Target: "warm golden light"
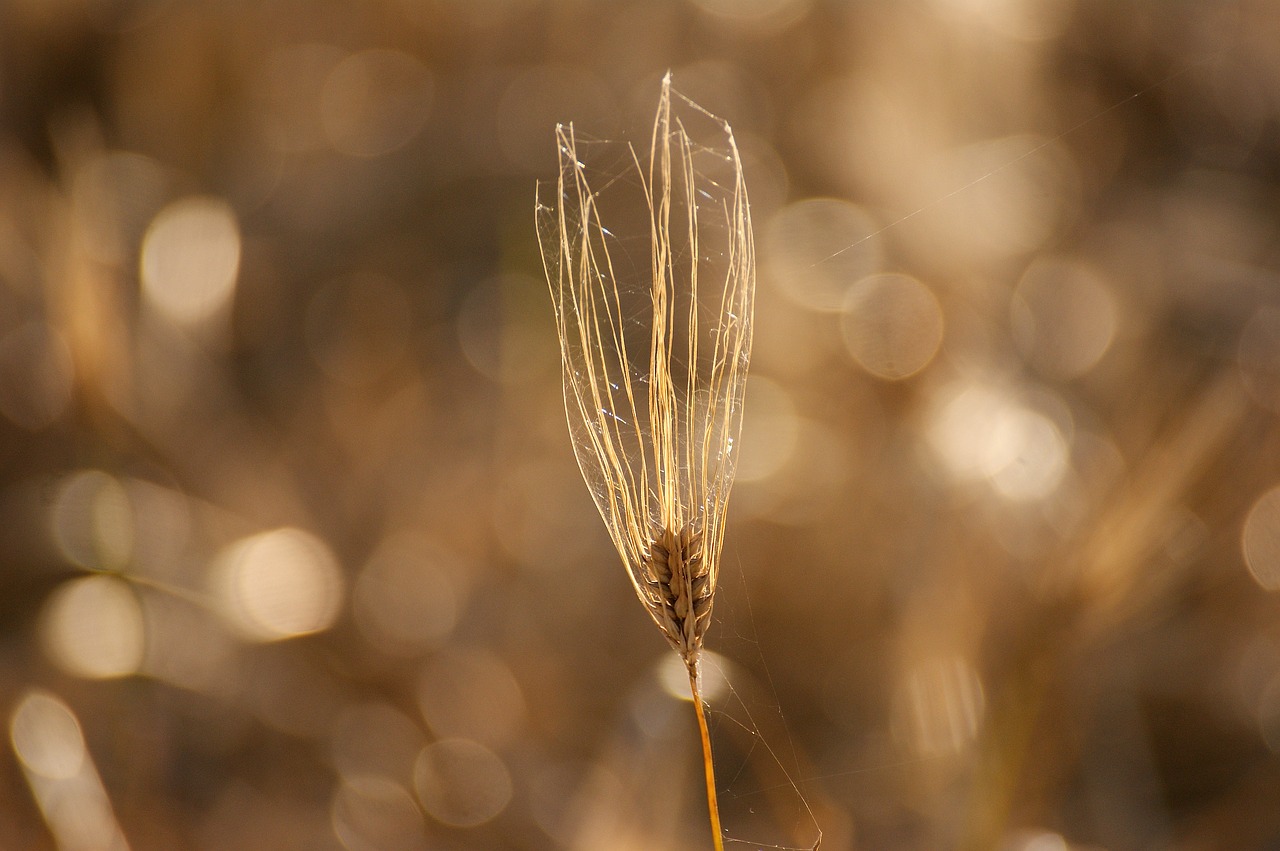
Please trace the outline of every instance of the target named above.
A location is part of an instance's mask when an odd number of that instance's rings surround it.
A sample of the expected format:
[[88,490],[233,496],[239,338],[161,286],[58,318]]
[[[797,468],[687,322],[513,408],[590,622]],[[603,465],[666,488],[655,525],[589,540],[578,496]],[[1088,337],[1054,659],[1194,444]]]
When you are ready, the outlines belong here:
[[170,685],[202,694],[225,696],[243,687],[241,659],[238,655],[239,644],[235,636],[230,634],[219,617],[199,602],[164,593],[150,593],[142,596],[146,640],[145,655],[140,672]]
[[1014,294],[1011,310],[1012,329],[1016,341],[1025,356],[1045,374],[1055,378],[1072,379],[1085,374],[1095,366],[1110,346],[1116,334],[1119,322],[1118,309],[1109,289],[1096,273],[1083,264],[1063,259],[1044,259],[1032,264],[1024,274]]
[[49,599],[44,614],[43,640],[49,654],[58,665],[72,675],[98,679],[126,676],[137,672],[143,661],[145,646],[142,610],[135,592],[123,580],[106,576],[91,576],[65,582]]
[[85,569],[116,570],[123,568],[132,557],[134,544],[134,511],[127,491],[117,479],[102,471],[86,470],[69,475],[59,485],[51,514],[53,536],[63,556],[73,563]]
[[774,30],[780,30],[802,18],[809,13],[812,0],[695,0],[695,5],[707,13],[732,21],[735,25],[748,26],[753,29],[768,32]]
[[[251,851],[714,850],[779,849],[821,851],[1255,849],[1280,841],[1280,2],[1045,0],[388,0],[371,3],[0,0],[0,721],[0,851],[123,851]],[[676,645],[702,640],[700,686],[713,766],[711,794],[686,670],[651,621],[676,605]],[[665,526],[676,526],[689,589],[659,569]],[[670,125],[654,110],[669,71]],[[754,277],[754,299],[720,297]]]
[[180,325],[194,325],[209,319],[227,307],[233,296],[240,263],[241,241],[239,228],[235,214],[226,202],[218,198],[192,197],[175,202],[161,211],[152,222],[142,243],[141,270],[143,290],[150,303],[169,320]]
[[912,743],[919,753],[927,755],[957,754],[976,737],[983,717],[985,705],[982,684],[973,668],[961,657],[936,658],[911,668],[902,696],[905,710],[904,722]]
[[418,687],[418,701],[428,725],[440,737],[471,738],[493,746],[504,744],[514,737],[524,719],[525,705],[522,691],[507,665],[496,655],[485,650],[457,648],[436,656],[424,668]]
[[1037,41],[1058,37],[1070,21],[1075,0],[934,0],[935,7],[945,14],[949,13],[962,22],[984,26],[994,35],[1024,41]]
[[36,775],[51,780],[65,780],[75,777],[79,773],[86,758],[85,745],[78,720],[67,705],[49,693],[35,691],[28,693],[13,712],[10,723],[11,741],[16,754],[26,769]]
[[1245,562],[1254,579],[1265,589],[1272,591],[1280,590],[1280,486],[1266,492],[1255,501],[1245,520],[1242,536],[1242,545]]
[[942,342],[944,321],[941,306],[931,290],[917,279],[901,274],[879,274],[864,278],[850,289],[843,306],[842,329],[846,346],[858,364],[874,376],[887,380],[900,380],[918,373],[932,360]]
[[[729,688],[729,660],[713,651],[703,650],[700,666],[700,673],[703,699],[710,704],[723,698]],[[679,700],[691,701],[693,698],[687,670],[677,657],[667,655],[658,663],[657,676],[664,690],[671,696]]]
[[351,776],[342,778],[332,800],[330,810],[334,833],[349,851],[396,851],[422,848],[425,840],[422,815],[412,795],[400,784],[389,778],[377,776]]
[[30,690],[21,697],[10,718],[10,739],[34,798],[59,851],[128,851],[129,847],[116,819],[100,777],[87,750],[79,722],[70,707],[58,697],[43,691]]
[[1050,238],[1070,208],[1071,161],[1061,142],[1033,135],[1015,135],[978,141],[939,152],[935,161],[932,186],[966,187],[920,216],[933,227],[932,237],[939,247],[973,264],[988,264],[1034,250]]
[[791,396],[779,383],[763,377],[755,376],[748,379],[746,393],[752,401],[744,416],[743,433],[740,440],[742,454],[738,465],[737,478],[743,482],[764,480],[778,472],[793,454],[800,425],[800,419]]
[[338,152],[358,157],[369,158],[388,154],[408,144],[424,125],[431,106],[434,86],[430,72],[416,59],[403,51],[387,49],[372,49],[350,55],[335,66],[324,83],[320,100],[321,120],[329,141]]
[[284,528],[246,538],[228,548],[218,557],[214,570],[216,587],[227,617],[246,638],[259,641],[286,639],[320,631],[329,627],[337,616],[343,597],[342,577],[335,558],[327,545],[311,534],[292,528]]
[[496,818],[507,806],[513,794],[511,777],[506,765],[494,752],[473,740],[453,738],[440,741],[426,747],[419,755],[414,770],[414,783],[418,797],[427,813],[441,823],[455,827],[475,827]]
[[375,551],[356,578],[352,593],[352,605],[356,623],[364,637],[384,652],[398,656],[413,656],[439,644],[447,638],[457,622],[460,604],[459,593],[450,574],[460,569],[456,557],[425,537],[407,533],[390,537]]
[[1071,847],[1061,834],[1044,831],[1025,831],[1014,835],[1003,847],[1010,851],[1071,851]]
[[882,250],[876,222],[867,212],[849,201],[827,198],[796,201],[776,213],[765,227],[761,249],[762,279],[771,280],[789,298],[810,309],[834,312],[842,309],[847,293],[856,282],[879,270],[882,260]]
[[1003,496],[1014,501],[1034,500],[1045,497],[1057,487],[1067,469],[1068,446],[1058,426],[1045,414],[1016,402],[994,387],[977,383],[952,387],[935,409],[929,426],[928,439],[949,470],[961,479],[985,479]]

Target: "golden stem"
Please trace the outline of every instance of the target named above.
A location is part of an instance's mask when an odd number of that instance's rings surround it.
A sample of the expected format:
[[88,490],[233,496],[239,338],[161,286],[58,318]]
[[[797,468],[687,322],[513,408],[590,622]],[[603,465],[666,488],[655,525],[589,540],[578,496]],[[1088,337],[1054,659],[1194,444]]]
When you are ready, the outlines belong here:
[[715,781],[713,760],[708,728],[699,684],[695,669],[690,668],[690,683],[701,740],[709,813],[715,851],[723,851],[723,843]]

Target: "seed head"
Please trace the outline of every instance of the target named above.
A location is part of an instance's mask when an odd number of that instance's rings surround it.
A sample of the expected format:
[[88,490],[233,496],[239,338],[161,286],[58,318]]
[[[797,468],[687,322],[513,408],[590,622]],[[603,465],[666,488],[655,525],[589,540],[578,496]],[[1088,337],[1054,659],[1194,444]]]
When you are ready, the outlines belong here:
[[557,126],[560,168],[556,184],[540,185],[537,212],[540,247],[554,307],[561,350],[567,420],[579,466],[641,602],[693,673],[709,621],[723,539],[726,508],[736,466],[745,382],[751,349],[755,270],[751,220],[738,149],[729,125],[671,89],[670,73],[664,78],[646,159],[632,146],[578,139],[572,124]]

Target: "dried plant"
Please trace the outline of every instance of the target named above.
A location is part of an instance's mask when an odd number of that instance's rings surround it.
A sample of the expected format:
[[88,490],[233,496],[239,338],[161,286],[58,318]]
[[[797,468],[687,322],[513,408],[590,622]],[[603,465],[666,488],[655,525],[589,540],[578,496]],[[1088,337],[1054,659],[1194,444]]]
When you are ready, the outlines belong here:
[[572,125],[557,127],[560,169],[553,199],[540,185],[537,216],[542,256],[554,305],[562,356],[564,392],[569,428],[579,465],[641,602],[687,667],[703,749],[709,810],[716,849],[722,849],[713,767],[699,675],[699,661],[716,589],[728,497],[733,482],[751,342],[755,275],[752,225],[739,155],[730,125],[677,93],[672,95],[670,73],[663,80],[646,166],[631,144],[622,149],[619,168],[591,187],[584,148],[598,144],[577,139]]

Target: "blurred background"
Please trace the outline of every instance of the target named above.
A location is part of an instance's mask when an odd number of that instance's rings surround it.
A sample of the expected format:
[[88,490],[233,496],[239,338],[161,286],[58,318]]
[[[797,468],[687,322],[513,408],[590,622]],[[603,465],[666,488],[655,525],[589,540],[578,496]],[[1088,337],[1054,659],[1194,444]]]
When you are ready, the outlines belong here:
[[693,716],[671,682],[673,655],[637,602],[580,478],[564,424],[557,348],[533,220],[535,181],[556,176],[555,122],[603,138],[647,140],[660,76],[733,124],[742,148],[760,258],[753,373],[711,646],[713,732],[729,847],[842,849],[1278,849],[1280,844],[1280,17],[1270,2],[1114,3],[1097,0],[653,0],[420,0],[192,3],[181,0],[3,0],[0,9],[0,848],[453,851],[464,849],[697,849],[709,847]]

